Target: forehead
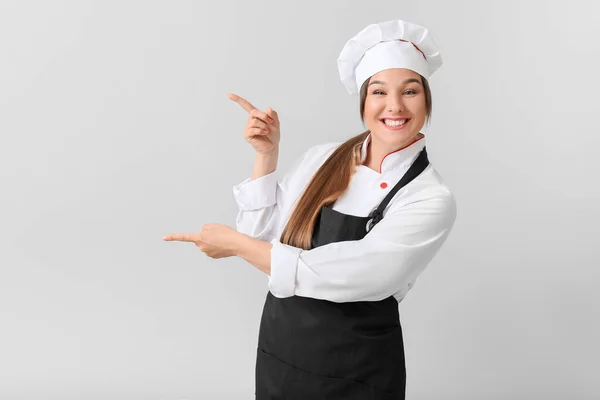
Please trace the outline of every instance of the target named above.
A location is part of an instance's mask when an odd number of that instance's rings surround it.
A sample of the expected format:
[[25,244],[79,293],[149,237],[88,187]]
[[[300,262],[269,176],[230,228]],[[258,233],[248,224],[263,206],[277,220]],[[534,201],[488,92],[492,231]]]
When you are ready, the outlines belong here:
[[387,82],[387,83],[392,85],[396,84],[400,84],[407,79],[411,78],[415,78],[421,80],[419,74],[410,69],[400,68],[393,68],[380,71],[371,77],[370,81],[378,80]]

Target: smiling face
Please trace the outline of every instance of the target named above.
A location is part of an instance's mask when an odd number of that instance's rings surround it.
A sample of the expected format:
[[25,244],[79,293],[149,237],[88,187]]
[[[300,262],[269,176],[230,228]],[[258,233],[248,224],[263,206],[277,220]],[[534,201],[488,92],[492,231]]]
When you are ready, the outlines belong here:
[[364,96],[363,121],[371,132],[373,140],[390,149],[402,147],[414,141],[426,121],[431,109],[431,104],[427,82],[424,82],[419,74],[411,70],[402,68],[394,68],[381,71],[372,76],[365,84],[361,92]]

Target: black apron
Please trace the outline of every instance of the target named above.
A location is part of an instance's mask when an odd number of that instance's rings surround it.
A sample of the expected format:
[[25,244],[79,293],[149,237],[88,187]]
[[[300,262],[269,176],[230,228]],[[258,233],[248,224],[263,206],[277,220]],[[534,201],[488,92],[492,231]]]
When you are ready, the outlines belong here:
[[[397,300],[392,296],[380,301],[364,301],[341,303],[299,296],[277,298],[268,291],[260,324],[255,375],[256,400],[338,400],[397,400],[405,398],[406,373],[402,332]],[[360,240],[383,218],[383,211],[397,191],[418,176],[429,164],[425,147],[406,173],[388,194],[377,208],[367,217],[349,215],[338,212],[327,206],[322,207],[314,228],[311,244],[312,248],[339,241]]]

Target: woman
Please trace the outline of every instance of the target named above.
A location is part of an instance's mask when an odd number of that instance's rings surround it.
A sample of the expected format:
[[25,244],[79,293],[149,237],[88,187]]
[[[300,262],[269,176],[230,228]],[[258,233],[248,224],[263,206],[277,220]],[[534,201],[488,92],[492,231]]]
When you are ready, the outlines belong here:
[[237,231],[219,224],[206,224],[201,233],[169,235],[164,240],[180,240],[193,242],[210,257],[240,256],[269,275],[269,287],[259,330],[256,372],[256,399],[404,399],[406,377],[403,342],[397,306],[447,238],[456,218],[455,198],[427,159],[424,136],[420,131],[431,112],[431,95],[427,79],[442,63],[437,47],[425,28],[405,21],[395,20],[368,26],[346,44],[338,60],[340,76],[350,94],[359,93],[361,118],[369,130],[342,143],[323,144],[310,147],[279,182],[275,176],[280,133],[278,115],[272,108],[262,112],[239,96],[229,95],[250,113],[244,136],[258,152],[252,177],[233,187],[238,206]]

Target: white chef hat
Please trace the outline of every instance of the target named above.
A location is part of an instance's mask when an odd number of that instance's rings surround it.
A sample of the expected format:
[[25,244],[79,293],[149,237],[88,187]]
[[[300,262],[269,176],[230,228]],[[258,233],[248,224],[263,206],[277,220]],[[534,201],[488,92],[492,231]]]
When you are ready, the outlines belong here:
[[350,94],[357,94],[361,86],[369,77],[382,70],[393,68],[405,68],[413,70],[428,79],[442,64],[442,59],[437,46],[426,28],[403,20],[393,20],[385,22],[369,25],[346,43],[337,61],[340,78]]

